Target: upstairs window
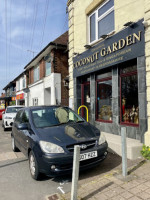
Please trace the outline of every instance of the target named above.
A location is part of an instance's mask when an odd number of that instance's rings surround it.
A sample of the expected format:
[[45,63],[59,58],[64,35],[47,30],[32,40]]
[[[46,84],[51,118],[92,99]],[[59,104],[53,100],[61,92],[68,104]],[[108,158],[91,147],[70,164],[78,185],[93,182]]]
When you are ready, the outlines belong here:
[[47,76],[51,74],[51,59],[50,55],[46,55],[48,56],[45,56],[44,61],[45,59],[45,76]]
[[111,33],[113,30],[114,32],[114,0],[108,0],[97,9],[89,16],[89,34],[90,38],[89,39],[90,43],[94,42],[101,38],[102,35],[105,35]]
[[34,69],[34,82],[38,81],[39,79],[39,65],[37,65]]
[[50,61],[46,61],[45,67],[46,65],[45,75],[47,76],[51,74],[51,59]]
[[22,80],[23,90],[26,86],[26,79],[25,76]]

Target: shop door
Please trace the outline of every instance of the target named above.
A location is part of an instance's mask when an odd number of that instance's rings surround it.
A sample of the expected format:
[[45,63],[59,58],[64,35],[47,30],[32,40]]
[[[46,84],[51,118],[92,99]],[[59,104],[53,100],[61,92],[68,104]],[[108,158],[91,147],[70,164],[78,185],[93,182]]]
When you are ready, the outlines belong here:
[[[91,116],[90,118],[91,112],[91,107],[90,92],[90,82],[87,82],[82,84],[81,99],[82,105],[83,105],[87,106],[88,110],[89,123],[91,120]],[[83,108],[81,110],[81,115],[86,121],[87,117],[86,119],[87,115],[86,110],[87,109]]]

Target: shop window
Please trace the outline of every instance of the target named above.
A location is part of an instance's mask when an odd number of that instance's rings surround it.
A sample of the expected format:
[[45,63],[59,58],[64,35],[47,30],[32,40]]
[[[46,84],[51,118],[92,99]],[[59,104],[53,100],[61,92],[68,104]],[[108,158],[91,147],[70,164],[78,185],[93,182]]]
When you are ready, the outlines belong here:
[[89,38],[90,43],[96,41],[101,38],[102,35],[108,34],[114,31],[114,0],[108,0],[97,9],[89,16],[89,32],[90,40]]
[[120,75],[121,93],[121,97],[120,101],[121,107],[121,123],[124,124],[134,125],[138,125],[139,121],[139,116],[138,97],[138,86],[137,71],[137,67],[135,64],[134,66],[128,67],[126,67],[120,70]]
[[112,78],[110,77],[104,77],[106,76],[111,74],[112,73],[107,73],[97,76],[100,78],[102,77],[102,79],[101,79],[96,80],[97,91],[96,96],[97,101],[96,106],[96,117],[98,121],[112,122]]
[[38,81],[39,79],[39,66],[38,64],[35,68],[34,66],[34,82]]

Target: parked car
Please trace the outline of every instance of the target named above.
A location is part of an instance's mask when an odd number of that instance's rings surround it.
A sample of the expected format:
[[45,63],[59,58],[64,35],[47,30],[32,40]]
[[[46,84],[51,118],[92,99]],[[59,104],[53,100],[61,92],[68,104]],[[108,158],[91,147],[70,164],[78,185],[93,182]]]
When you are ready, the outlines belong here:
[[79,144],[80,148],[80,170],[81,170],[95,166],[105,159],[107,155],[107,148],[108,146],[104,136],[96,127],[87,122],[68,107],[52,106],[39,106],[35,107],[27,107],[22,109],[18,111],[14,122],[13,124],[11,137],[12,139],[12,148],[14,152],[18,149],[24,153],[29,159],[29,167],[31,175],[33,179],[38,179],[40,174],[43,173],[52,177],[67,174],[72,172],[74,146]]
[[2,126],[4,129],[4,131],[9,128],[11,128],[14,121],[14,119],[18,110],[22,108],[23,108],[23,106],[19,106],[20,105],[16,106],[7,106],[6,110],[2,112]]
[[6,109],[0,109],[0,120],[2,120],[2,112],[6,111],[4,110]]

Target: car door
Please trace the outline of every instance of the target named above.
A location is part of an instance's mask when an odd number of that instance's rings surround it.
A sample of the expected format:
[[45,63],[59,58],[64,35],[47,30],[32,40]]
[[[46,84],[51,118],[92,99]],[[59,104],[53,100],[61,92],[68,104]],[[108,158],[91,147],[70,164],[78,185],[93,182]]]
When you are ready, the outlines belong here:
[[22,117],[21,117],[23,113],[23,110],[19,110],[17,113],[16,117],[14,121],[12,129],[12,133],[14,137],[16,146],[21,150],[20,143],[20,136],[18,128],[18,125],[21,123]]
[[[28,153],[28,146],[30,134],[28,129],[24,129],[26,130],[18,130],[20,136],[20,140],[21,150],[27,157]],[[21,117],[22,118],[21,123],[25,124],[29,124],[29,115],[28,110],[24,110]]]

